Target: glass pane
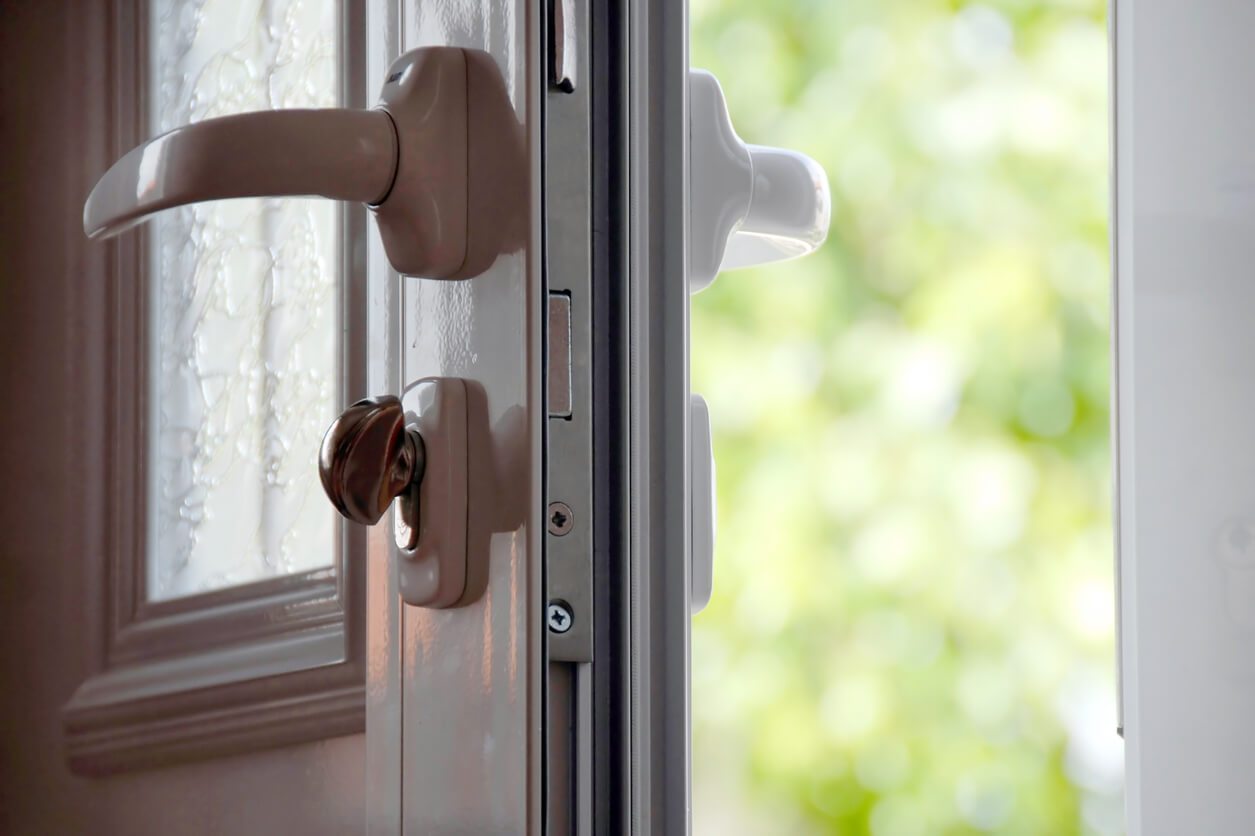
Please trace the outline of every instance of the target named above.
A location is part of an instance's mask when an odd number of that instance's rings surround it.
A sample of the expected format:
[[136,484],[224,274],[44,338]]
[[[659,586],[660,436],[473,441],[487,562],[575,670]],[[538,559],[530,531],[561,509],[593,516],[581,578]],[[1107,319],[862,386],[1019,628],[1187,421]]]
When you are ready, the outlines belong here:
[[[333,510],[322,494],[316,468],[317,448],[338,401],[339,239],[336,204],[328,200],[252,199],[206,203],[165,212],[151,226],[150,436],[148,598],[161,600],[331,565],[336,551]],[[150,121],[153,135],[201,119],[267,109],[338,105],[337,4],[333,1],[154,0],[150,5]]]

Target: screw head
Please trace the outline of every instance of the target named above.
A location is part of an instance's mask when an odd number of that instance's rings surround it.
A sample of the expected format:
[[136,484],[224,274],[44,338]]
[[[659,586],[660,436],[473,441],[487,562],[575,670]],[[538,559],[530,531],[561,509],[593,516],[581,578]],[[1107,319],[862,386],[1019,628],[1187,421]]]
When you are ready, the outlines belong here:
[[573,614],[566,602],[556,601],[549,604],[547,610],[547,623],[550,631],[559,634],[567,632],[571,629],[573,621]]
[[564,536],[572,530],[574,520],[571,508],[565,502],[555,501],[548,506],[547,513],[547,526],[549,533],[558,536]]

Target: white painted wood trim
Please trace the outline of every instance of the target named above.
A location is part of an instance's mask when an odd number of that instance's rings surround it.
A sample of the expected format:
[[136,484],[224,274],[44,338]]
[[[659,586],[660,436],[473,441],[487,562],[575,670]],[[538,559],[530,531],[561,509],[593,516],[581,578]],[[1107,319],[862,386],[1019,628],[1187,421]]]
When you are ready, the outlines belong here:
[[346,637],[340,624],[306,634],[286,635],[268,641],[115,668],[86,681],[63,709],[67,756],[72,770],[87,774],[105,774],[127,769],[167,765],[172,762],[227,754],[364,731],[364,676],[361,666],[346,660]]

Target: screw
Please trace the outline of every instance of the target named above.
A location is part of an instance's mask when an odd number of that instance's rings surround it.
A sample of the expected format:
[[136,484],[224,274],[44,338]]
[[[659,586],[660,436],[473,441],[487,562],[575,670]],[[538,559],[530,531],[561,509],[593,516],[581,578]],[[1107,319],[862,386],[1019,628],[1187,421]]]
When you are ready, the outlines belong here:
[[547,621],[550,631],[560,634],[569,631],[573,622],[573,615],[568,605],[560,601],[556,601],[549,604],[547,610]]
[[551,502],[548,508],[548,532],[556,536],[563,536],[570,532],[573,526],[573,514],[571,508],[564,502]]

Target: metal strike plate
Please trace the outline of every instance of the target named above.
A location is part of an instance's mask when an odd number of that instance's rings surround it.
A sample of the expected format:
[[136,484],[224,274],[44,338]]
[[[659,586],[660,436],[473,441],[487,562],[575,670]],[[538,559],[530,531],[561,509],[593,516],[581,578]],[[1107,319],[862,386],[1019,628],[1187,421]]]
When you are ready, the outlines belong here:
[[[417,502],[417,514],[403,513],[399,506],[394,512],[394,531],[397,542],[397,582],[402,599],[410,605],[443,609],[460,603],[467,588],[468,536],[468,421],[466,384],[459,378],[428,378],[420,380],[405,390],[401,398],[407,426],[421,435],[426,455],[425,469],[421,482],[414,491],[418,496],[402,497],[399,504]],[[417,521],[417,533],[413,532],[407,519]],[[406,547],[411,542],[417,544],[411,549]]]
[[[595,611],[593,595],[594,562],[592,325],[593,317],[593,291],[591,183],[591,101],[589,85],[572,85],[570,92],[549,92],[546,103],[545,164],[546,223],[545,270],[548,293],[547,338],[548,342],[545,513],[546,625],[549,661],[581,663],[593,661]],[[563,76],[573,82],[580,67],[588,67],[587,39],[573,36],[586,30],[587,4],[555,0],[562,12],[561,29],[554,39],[563,38]]]

